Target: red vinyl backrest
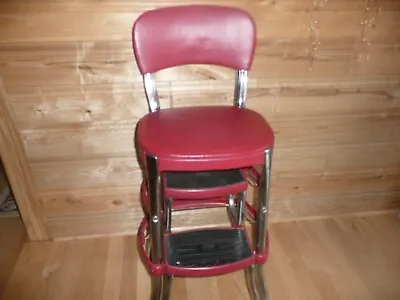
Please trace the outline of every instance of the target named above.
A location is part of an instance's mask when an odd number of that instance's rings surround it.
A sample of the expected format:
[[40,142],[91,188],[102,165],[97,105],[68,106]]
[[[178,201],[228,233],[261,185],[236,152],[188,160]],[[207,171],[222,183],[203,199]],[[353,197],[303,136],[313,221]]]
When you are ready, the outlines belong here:
[[256,37],[256,28],[252,17],[246,12],[237,8],[208,5],[189,5],[161,8],[145,12],[137,19],[133,27],[132,34],[134,53],[139,70],[142,74],[156,72],[160,70],[180,65],[199,64],[219,65],[234,69],[250,70],[252,63],[255,49]]

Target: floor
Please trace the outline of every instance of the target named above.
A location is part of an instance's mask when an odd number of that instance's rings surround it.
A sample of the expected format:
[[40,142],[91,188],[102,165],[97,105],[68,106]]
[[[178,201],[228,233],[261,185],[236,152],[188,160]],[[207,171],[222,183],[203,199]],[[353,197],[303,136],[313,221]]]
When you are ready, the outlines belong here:
[[[393,214],[306,221],[275,224],[270,225],[271,241],[271,258],[266,268],[272,300],[302,299],[306,300],[321,299],[325,300],[334,299],[370,300],[400,299],[400,221],[398,215]],[[121,237],[55,242],[25,243],[4,290],[1,299],[6,300],[28,300],[105,299],[109,300],[120,299],[149,299],[150,281],[137,255],[135,237]],[[239,272],[215,278],[189,279],[175,279],[173,286],[171,299],[211,300],[244,300],[249,299],[245,286],[243,272]]]

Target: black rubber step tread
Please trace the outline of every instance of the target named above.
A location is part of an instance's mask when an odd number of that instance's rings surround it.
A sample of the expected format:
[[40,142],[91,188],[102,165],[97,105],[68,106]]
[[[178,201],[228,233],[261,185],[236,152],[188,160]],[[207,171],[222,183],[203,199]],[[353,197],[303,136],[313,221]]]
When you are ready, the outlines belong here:
[[169,188],[186,190],[184,189],[207,189],[231,185],[243,182],[245,181],[240,170],[241,169],[234,169],[230,170],[205,171],[197,172],[165,172],[166,186]]
[[252,256],[252,251],[248,242],[245,231],[241,229],[205,229],[172,234],[167,236],[166,244],[168,264],[173,266],[190,268],[219,266],[220,265],[228,264],[248,258]]

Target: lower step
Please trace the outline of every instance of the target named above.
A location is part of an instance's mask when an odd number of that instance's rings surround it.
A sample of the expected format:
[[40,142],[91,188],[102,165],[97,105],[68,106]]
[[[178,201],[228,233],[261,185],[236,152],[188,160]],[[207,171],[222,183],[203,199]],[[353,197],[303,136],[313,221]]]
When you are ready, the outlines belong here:
[[245,230],[238,228],[227,228],[225,229],[211,229],[197,230],[172,234],[168,235],[166,239],[166,245],[168,265],[176,267],[196,269],[194,268],[203,268],[220,266],[245,260],[253,255]]

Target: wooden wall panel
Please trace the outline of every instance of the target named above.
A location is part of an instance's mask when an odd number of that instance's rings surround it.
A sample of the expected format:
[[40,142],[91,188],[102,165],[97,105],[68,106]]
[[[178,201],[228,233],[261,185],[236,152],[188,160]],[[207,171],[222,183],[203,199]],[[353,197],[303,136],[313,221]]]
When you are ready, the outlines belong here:
[[[38,129],[57,130],[61,128],[77,130],[84,127],[85,130],[90,130],[89,126],[107,126],[111,129],[114,127],[132,126],[148,111],[142,84],[119,84],[60,86],[49,86],[14,88],[10,88],[9,94],[14,110],[18,125],[21,130],[33,130]],[[161,82],[158,86],[161,106],[164,108],[171,106],[171,101],[169,85]]]
[[0,155],[2,166],[4,169],[14,197],[17,201],[18,209],[25,226],[28,234],[31,240],[37,240],[46,239],[49,237],[47,228],[44,224],[38,196],[32,178],[31,170],[30,170],[24,148],[22,144],[20,136],[16,128],[12,110],[3,83],[0,77]]
[[373,45],[361,45],[357,54],[351,66],[349,73],[354,74],[360,76],[367,76],[371,74],[380,75],[400,75],[400,49],[398,44],[388,45]]
[[[80,40],[87,41],[122,40],[129,40],[130,32],[123,29],[132,28],[132,20],[134,20],[139,16],[140,12],[132,12],[118,13],[108,12],[96,13],[90,12],[56,11],[49,13],[25,13],[21,12],[9,13],[7,17],[1,18],[0,26],[2,30],[0,34],[0,40],[11,42],[20,42],[41,41],[46,42],[63,41],[67,42]],[[59,26],[54,26],[54,24],[60,24]],[[64,21],[61,24],[57,22]]]
[[[400,208],[400,70],[400,3],[392,0],[282,0],[278,1],[200,0],[195,3],[231,5],[245,9],[253,15],[258,26],[256,54],[249,84],[248,107],[256,110],[269,120],[275,131],[277,143],[274,157],[271,208],[271,220],[277,221],[396,209]],[[141,78],[133,58],[130,35],[133,22],[142,11],[156,7],[193,3],[189,0],[115,1],[67,1],[45,0],[38,3],[25,0],[0,2],[0,72],[8,105],[14,117],[14,127],[20,135],[38,201],[41,219],[52,238],[107,234],[133,233],[142,215],[138,196],[141,174],[136,159],[132,141],[136,123],[147,111]],[[156,75],[163,108],[196,105],[232,105],[234,72],[222,67],[192,65],[165,70]],[[178,226],[195,226],[199,223],[219,223],[224,212],[220,210],[204,215],[199,211],[178,215]]]
[[85,188],[90,188],[98,186],[139,186],[140,182],[140,170],[135,157],[108,157],[110,158],[96,159],[74,160],[62,161],[58,160],[54,162],[51,161],[38,163],[31,163],[31,167],[37,188],[41,190]]
[[400,10],[397,6],[396,10],[381,10],[379,6],[375,6],[372,13],[366,15],[374,20],[367,20],[370,21],[366,23],[368,29],[366,33],[367,39],[373,44],[387,44],[385,45],[397,44],[400,38],[400,23],[399,14]]
[[327,158],[325,170],[332,173],[339,172],[350,172],[365,169],[389,169],[398,170],[400,167],[400,142],[390,142],[388,143],[382,143],[358,146],[334,147],[329,148]]
[[[31,161],[39,161],[49,159],[78,158],[108,155],[131,155],[133,151],[132,142],[133,130],[138,119],[146,113],[141,85],[127,85],[96,86],[86,85],[79,90],[72,86],[58,92],[44,88],[39,91],[31,88],[11,90],[10,95],[25,147]],[[380,142],[390,142],[399,138],[398,127],[400,88],[396,82],[385,81],[379,82],[371,82],[348,86],[338,83],[333,86],[329,83],[311,84],[306,82],[298,86],[288,83],[267,86],[256,82],[250,82],[248,106],[259,111],[269,119],[276,132],[278,147],[283,148],[298,146],[312,146],[330,144],[358,144]],[[170,87],[161,85],[162,107],[174,106],[230,104],[233,100],[232,82],[228,81],[214,84],[210,80],[210,85],[192,82]]]
[[127,35],[123,41],[98,41],[86,40],[74,42],[40,42],[8,43],[0,45],[0,53],[1,61],[0,70],[7,86],[20,86],[21,79],[26,83],[22,86],[49,86],[70,84],[99,83],[116,83],[121,82],[125,83],[130,81],[141,82],[141,78],[133,58],[132,44]]
[[355,144],[374,142],[381,142],[385,141],[398,140],[400,136],[396,128],[398,128],[399,116],[374,115],[370,116],[363,116],[331,118],[326,118],[322,117],[311,120],[306,118],[294,118],[278,120],[271,120],[271,123],[275,130],[277,143],[284,142],[286,146],[295,147],[303,145],[306,143],[309,145],[327,145],[356,143]]
[[134,184],[121,187],[105,187],[97,188],[53,190],[39,193],[41,204],[44,210],[48,215],[61,214],[66,214],[87,212],[104,211],[111,212],[132,209],[141,210],[141,205],[139,200],[138,202],[138,192],[139,186]]
[[[397,190],[400,183],[400,177],[397,172],[397,169],[385,170],[374,169],[359,172],[304,174],[299,174],[296,176],[275,175],[272,180],[271,201],[289,201],[288,205],[301,199],[305,198],[309,201],[315,197],[316,199],[334,197],[340,197],[348,195],[363,195],[377,193],[392,193]],[[78,212],[119,211],[128,208],[137,209],[141,206],[137,196],[140,182],[139,180],[130,185],[111,187],[94,188],[89,188],[61,189],[39,193],[41,201],[44,211],[53,214],[73,213]],[[275,213],[284,219],[284,213],[278,211]],[[381,201],[385,202],[385,198],[381,199],[377,198],[376,201]],[[134,213],[140,215],[136,210]]]
[[[270,121],[276,133],[277,147],[282,148],[326,146],[340,144],[361,144],[386,143],[400,140],[400,134],[398,130],[399,115],[377,115],[317,118],[301,118],[271,119]],[[133,144],[133,135],[135,124],[118,125],[94,126],[88,128],[49,130],[45,129],[25,131],[20,132],[29,157],[32,162],[53,159],[78,159],[98,157],[104,157],[104,155],[132,155],[134,151]]]
[[374,170],[373,172],[364,172],[320,174],[315,176],[280,177],[272,180],[274,187],[271,191],[271,197],[276,198],[316,197],[337,196],[348,194],[360,194],[387,191],[397,191],[400,183],[400,177],[398,173],[398,168],[391,171]]
[[[307,174],[336,173],[342,173],[375,169],[395,169],[400,167],[400,160],[399,156],[400,142],[395,143],[382,143],[358,146],[330,146],[283,148],[277,147],[274,157],[274,167],[273,174],[277,176],[285,176],[296,177]],[[140,183],[141,173],[136,159],[133,155],[129,156],[118,156],[109,154],[104,158],[76,160],[78,159],[63,161],[59,160],[32,163],[30,164],[35,180],[37,188],[41,191],[56,189],[83,188],[102,186],[123,186],[136,185]]]
[[[374,192],[376,193],[358,194],[346,194],[337,196],[321,197],[302,197],[282,199],[283,198],[275,198],[271,200],[270,207],[270,222],[277,222],[337,216],[350,214],[367,214],[391,210],[397,210],[399,206],[400,194],[392,192],[388,193]],[[81,237],[104,235],[127,234],[136,234],[137,226],[141,219],[141,215],[135,214],[135,208],[113,211],[110,205],[105,212],[88,212],[82,213],[82,210],[62,214],[52,213],[47,213],[45,219],[52,236],[58,239],[67,239]],[[228,223],[225,209],[212,209],[210,210],[199,210],[174,213],[173,218],[173,228],[180,229],[195,228],[199,226],[224,225]],[[207,218],[203,217],[207,214]]]
[[[20,80],[26,80],[25,85],[60,85],[71,84],[140,82],[141,78],[134,63],[130,40],[120,42],[107,42],[101,41],[91,42],[23,43],[0,45],[0,54],[3,58],[0,62],[0,68],[7,86],[19,85]],[[273,40],[260,39],[251,73],[254,78],[286,78],[313,77],[321,75],[328,76],[343,76],[347,74],[353,54],[352,45],[344,41],[323,43],[315,48],[310,48],[309,36],[297,41],[286,42],[291,37],[283,36],[281,42]],[[191,66],[185,68],[173,69],[160,73],[158,79],[162,81],[181,81],[192,80],[233,78],[234,72],[222,68],[202,66]],[[25,64],[20,64],[22,59]]]

